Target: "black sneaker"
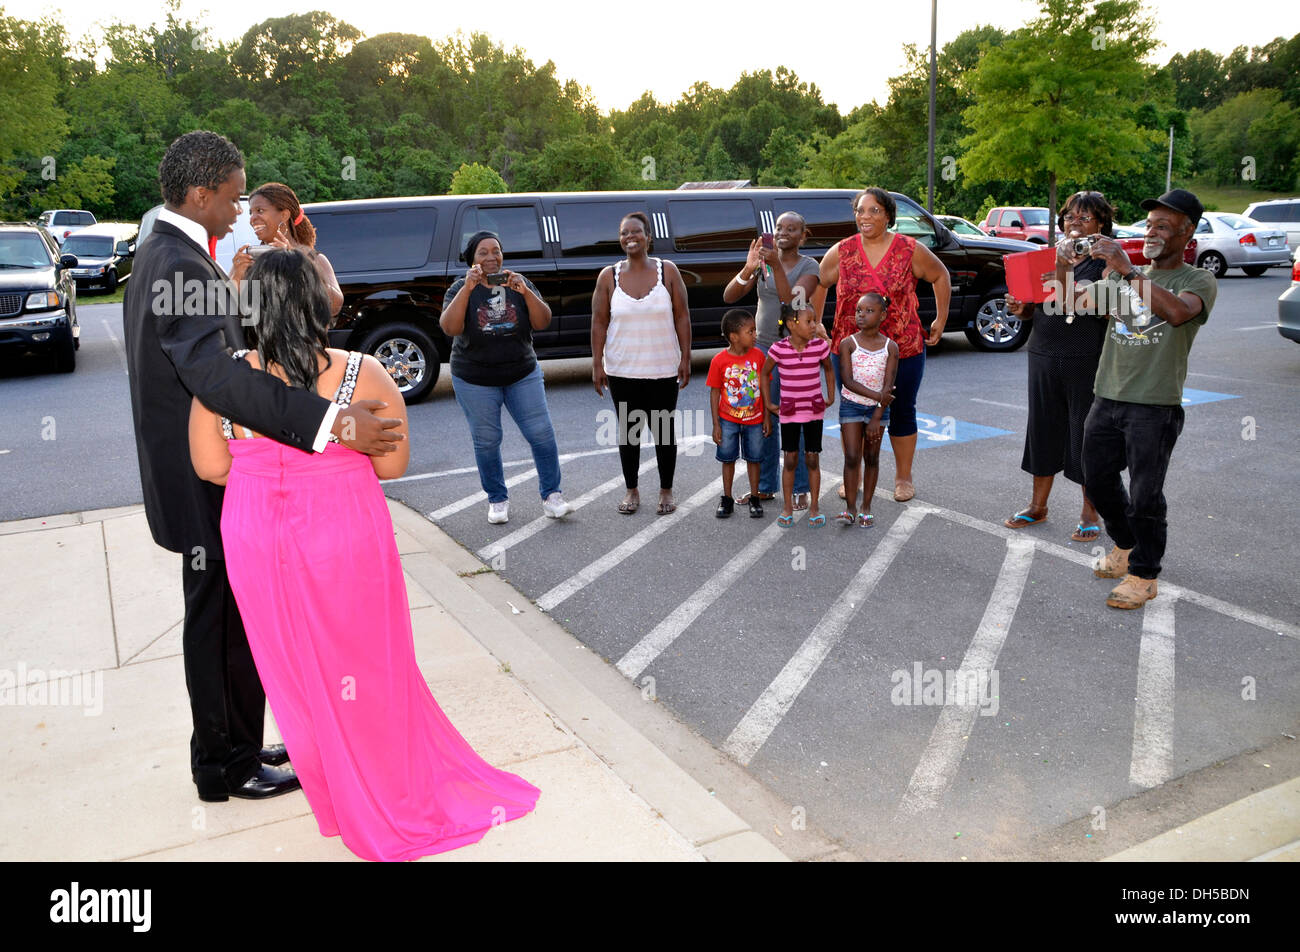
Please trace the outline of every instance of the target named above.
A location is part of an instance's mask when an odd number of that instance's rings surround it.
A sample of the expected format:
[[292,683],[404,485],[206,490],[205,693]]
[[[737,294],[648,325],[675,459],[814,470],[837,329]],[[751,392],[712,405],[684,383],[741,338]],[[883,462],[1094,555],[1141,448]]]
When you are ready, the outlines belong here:
[[748,499],[749,513],[751,518],[762,518],[764,514],[763,506],[757,494],[751,494]]
[[717,508],[715,514],[717,518],[728,518],[734,513],[734,501],[733,497],[723,495]]

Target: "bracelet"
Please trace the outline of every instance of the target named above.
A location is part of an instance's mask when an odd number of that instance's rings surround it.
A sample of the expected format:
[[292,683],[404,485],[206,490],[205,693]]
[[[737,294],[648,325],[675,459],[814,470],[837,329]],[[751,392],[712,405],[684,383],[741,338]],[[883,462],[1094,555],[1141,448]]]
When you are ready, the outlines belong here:
[[737,273],[733,280],[742,285],[748,285],[752,283],[754,279],[753,275],[749,279],[742,278],[743,270],[742,268],[742,272]]

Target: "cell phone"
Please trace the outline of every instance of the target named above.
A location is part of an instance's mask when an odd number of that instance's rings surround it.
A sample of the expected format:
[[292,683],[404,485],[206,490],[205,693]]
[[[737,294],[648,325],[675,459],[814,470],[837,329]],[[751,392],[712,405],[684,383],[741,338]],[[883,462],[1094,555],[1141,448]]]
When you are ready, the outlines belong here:
[[276,249],[274,245],[268,245],[250,245],[247,249],[248,254],[254,257],[258,256]]
[[508,284],[509,276],[504,272],[495,272],[485,276],[485,283],[492,286],[499,286]]
[[772,249],[774,246],[774,234],[769,232],[765,232],[760,235],[761,244],[764,249]]

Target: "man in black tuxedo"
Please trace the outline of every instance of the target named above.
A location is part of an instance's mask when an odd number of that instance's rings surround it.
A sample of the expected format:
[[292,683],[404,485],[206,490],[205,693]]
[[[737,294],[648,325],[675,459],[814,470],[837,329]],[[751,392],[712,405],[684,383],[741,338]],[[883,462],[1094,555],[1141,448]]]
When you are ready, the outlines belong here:
[[183,555],[184,662],[193,720],[191,767],[200,800],[223,801],[231,796],[254,799],[284,794],[300,786],[282,746],[262,748],[265,698],[226,573],[220,533],[223,488],[199,479],[191,466],[187,427],[192,395],[224,416],[304,452],[323,451],[331,432],[351,448],[376,456],[394,449],[398,420],[377,418],[368,411],[386,406],[381,401],[358,401],[345,409],[232,358],[230,349],[244,346],[239,314],[227,276],[208,255],[208,240],[227,235],[241,211],[240,198],[246,187],[243,156],[229,140],[209,131],[184,134],[170,145],[158,169],[164,204],[152,233],[140,244],[124,303],[123,320],[138,457],[148,524],[158,545]]

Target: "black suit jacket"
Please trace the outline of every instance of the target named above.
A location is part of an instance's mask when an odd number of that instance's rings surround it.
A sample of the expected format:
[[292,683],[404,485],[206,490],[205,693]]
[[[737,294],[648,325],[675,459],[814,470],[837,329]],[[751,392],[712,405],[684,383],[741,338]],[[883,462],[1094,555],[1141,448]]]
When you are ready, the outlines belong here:
[[154,540],[162,547],[191,556],[196,546],[202,546],[207,559],[222,559],[219,520],[224,489],[200,479],[192,468],[188,441],[188,423],[192,396],[198,396],[206,406],[282,443],[309,452],[330,403],[319,395],[298,389],[231,357],[231,348],[243,347],[243,337],[228,278],[203,249],[176,227],[160,221],[139,247],[124,300],[123,322],[137,450],[147,518]]

